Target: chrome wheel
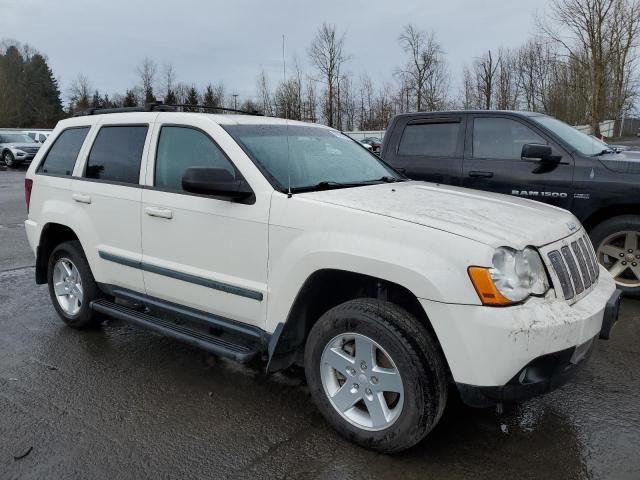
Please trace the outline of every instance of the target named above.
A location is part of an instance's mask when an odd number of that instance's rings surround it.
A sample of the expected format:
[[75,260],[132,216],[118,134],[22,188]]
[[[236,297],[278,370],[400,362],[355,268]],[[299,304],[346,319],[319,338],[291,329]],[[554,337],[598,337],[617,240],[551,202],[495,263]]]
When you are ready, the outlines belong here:
[[640,249],[638,239],[640,232],[634,231],[621,231],[613,234],[604,239],[598,247],[598,260],[609,272],[614,278],[616,283],[621,286],[630,287],[640,287]]
[[80,274],[77,268],[70,259],[64,257],[57,260],[54,266],[52,279],[54,292],[59,305],[65,314],[72,316],[76,315],[80,311],[83,300],[83,288]]
[[404,398],[404,389],[400,374],[392,358],[380,345],[370,338],[356,333],[344,333],[333,338],[325,347],[321,356],[320,371],[324,391],[335,410],[351,424],[360,428],[373,431],[378,431],[389,427],[396,421],[402,410]]

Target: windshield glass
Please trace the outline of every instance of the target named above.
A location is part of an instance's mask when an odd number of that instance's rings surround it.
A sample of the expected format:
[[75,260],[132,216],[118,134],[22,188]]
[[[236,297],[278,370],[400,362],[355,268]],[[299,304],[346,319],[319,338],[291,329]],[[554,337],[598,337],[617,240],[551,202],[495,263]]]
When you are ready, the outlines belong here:
[[609,147],[596,138],[583,133],[571,126],[563,122],[552,117],[542,115],[530,117],[531,119],[555,133],[557,135],[576,150],[584,155],[596,155],[601,153]]
[[386,180],[402,180],[402,177],[363,147],[345,135],[336,131],[320,127],[293,125],[235,125],[224,127],[245,150],[267,176],[283,191],[288,190],[289,182],[292,190],[312,187],[322,183],[337,184],[363,184]]
[[32,138],[25,134],[13,133],[0,133],[0,143],[37,143]]

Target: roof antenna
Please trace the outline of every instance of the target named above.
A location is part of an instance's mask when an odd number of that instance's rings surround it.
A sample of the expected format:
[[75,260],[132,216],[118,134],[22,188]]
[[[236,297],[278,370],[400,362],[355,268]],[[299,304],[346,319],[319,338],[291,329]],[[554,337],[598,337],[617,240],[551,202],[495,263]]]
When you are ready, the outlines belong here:
[[[285,119],[286,130],[287,150],[287,166],[288,182],[287,197],[290,198],[292,197],[291,184],[291,174],[290,151],[289,140],[288,119]],[[283,86],[286,87],[286,68],[285,45],[285,36],[283,33],[282,38],[282,50],[283,72]]]

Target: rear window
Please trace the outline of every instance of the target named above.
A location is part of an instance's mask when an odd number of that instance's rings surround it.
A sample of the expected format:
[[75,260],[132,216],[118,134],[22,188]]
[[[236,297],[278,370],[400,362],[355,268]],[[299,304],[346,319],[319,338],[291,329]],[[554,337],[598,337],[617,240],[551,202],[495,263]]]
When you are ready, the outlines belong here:
[[65,129],[55,140],[38,169],[38,172],[59,175],[71,175],[73,171],[78,155],[89,130],[89,126]]
[[398,150],[398,155],[442,157],[455,156],[457,149],[458,140],[461,127],[461,123],[457,122],[451,123],[434,123],[408,124],[403,133]]
[[125,183],[138,184],[139,180],[140,167],[148,126],[130,125],[132,126],[103,126],[97,135],[88,158],[85,174],[85,178]]

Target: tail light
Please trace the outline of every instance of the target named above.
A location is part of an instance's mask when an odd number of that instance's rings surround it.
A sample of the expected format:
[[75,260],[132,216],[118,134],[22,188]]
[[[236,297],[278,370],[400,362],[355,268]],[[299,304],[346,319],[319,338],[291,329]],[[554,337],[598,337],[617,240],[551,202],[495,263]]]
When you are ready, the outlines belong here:
[[32,179],[25,179],[25,199],[27,207],[27,213],[29,210],[31,195],[32,191],[33,181]]

